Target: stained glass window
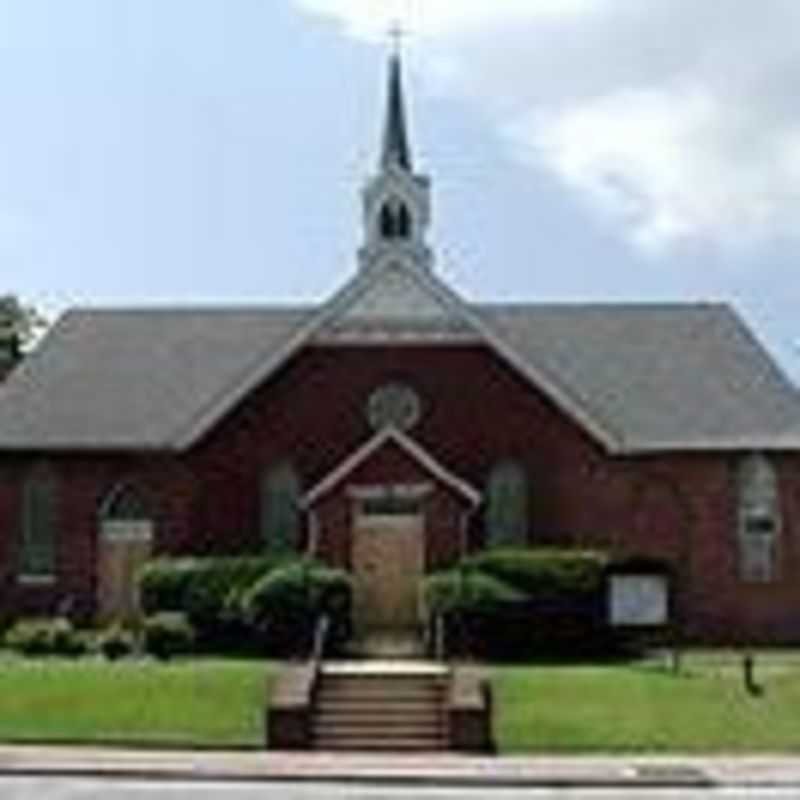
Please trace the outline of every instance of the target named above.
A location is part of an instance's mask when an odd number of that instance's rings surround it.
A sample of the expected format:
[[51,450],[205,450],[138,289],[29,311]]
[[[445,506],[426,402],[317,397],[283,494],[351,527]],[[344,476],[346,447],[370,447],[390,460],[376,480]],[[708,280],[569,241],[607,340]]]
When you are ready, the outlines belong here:
[[487,504],[485,518],[486,539],[489,546],[523,546],[527,545],[528,523],[528,492],[527,479],[524,468],[518,462],[506,461],[498,464],[493,468],[489,476],[487,490]]

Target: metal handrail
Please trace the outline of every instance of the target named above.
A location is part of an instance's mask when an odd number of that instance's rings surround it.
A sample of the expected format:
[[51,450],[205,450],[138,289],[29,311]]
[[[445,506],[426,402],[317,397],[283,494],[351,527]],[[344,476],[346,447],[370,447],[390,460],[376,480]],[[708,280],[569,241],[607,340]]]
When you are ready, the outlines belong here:
[[317,619],[310,661],[317,667],[323,658],[331,623],[330,618],[327,614],[323,614]]
[[446,634],[445,617],[440,611],[433,615],[433,655],[435,660],[444,661],[446,656],[445,640]]

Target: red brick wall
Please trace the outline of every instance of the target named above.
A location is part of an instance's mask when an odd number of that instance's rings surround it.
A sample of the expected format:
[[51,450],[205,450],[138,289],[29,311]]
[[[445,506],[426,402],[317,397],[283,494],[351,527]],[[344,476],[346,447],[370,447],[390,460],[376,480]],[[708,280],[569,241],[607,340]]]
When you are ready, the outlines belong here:
[[[372,435],[363,410],[371,390],[389,380],[411,384],[422,397],[423,416],[411,435],[452,471],[482,490],[492,464],[509,457],[524,463],[530,478],[530,543],[607,547],[617,556],[645,555],[668,559],[676,567],[680,597],[679,610],[691,635],[720,640],[756,636],[800,640],[800,456],[778,457],[784,507],[781,579],[768,586],[746,586],[739,582],[736,565],[734,455],[676,455],[642,458],[608,458],[599,446],[542,395],[483,347],[312,348],[302,353],[237,408],[200,443],[181,456],[93,456],[61,453],[55,461],[61,475],[62,537],[59,546],[59,585],[52,590],[19,591],[13,578],[14,551],[21,458],[0,460],[0,581],[7,606],[22,600],[51,603],[68,592],[78,597],[84,607],[91,607],[95,584],[94,561],[98,503],[119,479],[132,476],[151,489],[157,508],[157,548],[168,553],[238,552],[259,547],[258,489],[261,470],[288,457],[300,473],[305,490],[312,487]],[[323,551],[338,560],[348,557],[346,534],[338,533],[323,544]],[[347,530],[349,509],[325,510],[328,530]],[[453,555],[452,545],[438,532],[432,540],[437,564]],[[468,532],[472,546],[480,545],[482,534],[479,514]],[[433,515],[445,519],[453,512],[444,508]]]

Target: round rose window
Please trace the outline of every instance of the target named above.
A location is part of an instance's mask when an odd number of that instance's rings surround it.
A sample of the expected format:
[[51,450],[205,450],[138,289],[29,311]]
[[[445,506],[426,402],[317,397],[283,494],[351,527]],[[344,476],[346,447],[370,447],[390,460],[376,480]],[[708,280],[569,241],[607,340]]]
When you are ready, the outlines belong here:
[[413,389],[406,385],[398,383],[390,383],[379,387],[369,396],[366,412],[371,427],[376,430],[391,426],[404,431],[410,430],[419,420],[421,412],[421,404],[418,395]]

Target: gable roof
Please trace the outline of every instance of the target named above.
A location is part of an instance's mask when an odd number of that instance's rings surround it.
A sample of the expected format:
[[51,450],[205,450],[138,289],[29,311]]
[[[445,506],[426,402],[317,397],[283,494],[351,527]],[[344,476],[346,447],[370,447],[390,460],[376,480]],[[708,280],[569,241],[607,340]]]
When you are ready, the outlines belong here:
[[[173,443],[179,450],[191,446],[239,402],[317,335],[355,313],[357,317],[363,313],[360,309],[380,310],[381,319],[394,326],[401,323],[414,327],[419,325],[418,312],[423,309],[424,331],[432,320],[435,324],[445,319],[451,326],[454,321],[473,333],[530,380],[574,420],[610,450],[616,449],[616,439],[610,431],[541,370],[537,363],[526,360],[486,323],[479,311],[463,302],[457,294],[430,272],[422,268],[408,267],[389,259],[378,267],[360,271],[277,347],[270,349],[249,373],[245,373],[213,402],[188,421],[186,427],[177,431]],[[396,294],[398,285],[404,288],[402,296]]]
[[[471,332],[532,383],[610,452],[636,453],[700,449],[800,449],[800,396],[731,308],[721,305],[469,305],[428,271],[402,269],[404,279],[429,299],[423,322]],[[318,307],[279,307],[70,311],[59,320],[40,347],[0,387],[0,450],[103,449],[185,449],[195,443],[252,391],[315,337],[359,316],[365,308],[376,310],[370,325],[385,319],[390,329],[400,324],[420,325],[413,311],[379,292],[394,292],[391,265],[359,273],[326,303]]]
[[416,462],[428,473],[442,484],[451,488],[468,500],[474,506],[480,505],[482,494],[465,481],[461,479],[445,467],[417,442],[401,431],[393,427],[386,427],[376,432],[374,436],[357,449],[311,489],[302,499],[302,506],[307,507],[314,505],[318,500],[337,486],[350,474],[372,456],[388,444],[396,445]]
[[21,450],[72,449],[163,449],[169,447],[175,433],[189,418],[215,402],[243,373],[249,373],[266,352],[278,348],[310,313],[304,309],[206,309],[71,310],[61,317],[38,348],[18,367],[11,379],[0,386],[0,448]]
[[640,453],[668,450],[744,450],[800,448],[800,392],[784,375],[739,316],[725,304],[601,304],[597,305],[492,305],[482,307],[481,313],[525,362],[535,363],[616,436],[621,452]]

